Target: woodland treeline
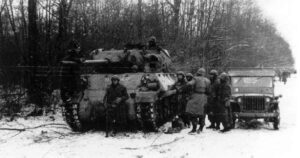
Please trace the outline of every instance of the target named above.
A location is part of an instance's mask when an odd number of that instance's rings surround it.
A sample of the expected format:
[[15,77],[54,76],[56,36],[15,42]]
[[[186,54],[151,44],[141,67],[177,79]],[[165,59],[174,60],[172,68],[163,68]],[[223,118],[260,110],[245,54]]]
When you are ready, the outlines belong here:
[[[280,35],[275,28],[273,23],[263,17],[254,0],[1,0],[0,5],[0,61],[1,71],[11,74],[15,66],[31,67],[43,66],[54,67],[59,65],[59,61],[65,56],[69,41],[75,39],[80,43],[82,55],[86,55],[92,50],[97,48],[112,49],[122,49],[125,43],[146,43],[150,36],[156,36],[160,46],[168,49],[174,61],[175,68],[182,70],[189,71],[200,67],[223,69],[227,67],[255,67],[259,66],[270,67],[280,67],[293,66],[294,62],[289,45]],[[35,87],[47,85],[49,93],[54,87],[48,84],[52,77],[43,78],[43,82],[37,82],[42,79],[34,77],[38,71],[32,68],[27,72],[18,72],[14,79],[19,80],[23,75],[34,93],[38,93]]]
[[277,32],[273,24],[262,16],[261,12],[253,0],[2,0],[0,6],[0,37],[1,65],[56,65],[64,55],[69,39],[76,39],[80,43],[83,53],[87,53],[91,50],[96,48],[117,49],[122,48],[126,42],[144,43],[151,35],[155,35],[161,46],[169,49],[176,63],[185,63],[197,66],[201,65],[214,67],[225,66],[256,66],[260,65],[269,66],[293,66],[293,59],[288,44]]

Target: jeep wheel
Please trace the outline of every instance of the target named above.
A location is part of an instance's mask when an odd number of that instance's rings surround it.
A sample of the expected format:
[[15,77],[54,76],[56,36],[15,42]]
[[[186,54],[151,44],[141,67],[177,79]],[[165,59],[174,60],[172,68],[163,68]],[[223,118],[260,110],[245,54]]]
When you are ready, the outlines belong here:
[[280,121],[280,117],[278,116],[274,118],[273,123],[273,128],[276,130],[280,129],[279,128]]
[[277,116],[273,118],[273,127],[276,131],[277,130],[279,129],[280,119],[280,111],[278,106],[277,109],[273,110],[275,111],[273,112],[277,114]]
[[234,129],[235,128],[235,124],[237,119],[237,117],[233,115],[232,117],[231,128]]

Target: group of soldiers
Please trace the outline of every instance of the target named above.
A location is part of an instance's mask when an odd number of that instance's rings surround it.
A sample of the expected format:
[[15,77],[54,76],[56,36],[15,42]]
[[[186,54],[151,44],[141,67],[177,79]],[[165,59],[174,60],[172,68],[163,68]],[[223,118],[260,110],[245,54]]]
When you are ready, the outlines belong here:
[[[206,114],[211,124],[206,128],[211,128],[216,130],[220,130],[220,124],[224,125],[223,126],[222,132],[228,132],[231,128],[231,115],[230,104],[231,88],[229,84],[229,76],[225,73],[221,73],[219,76],[217,70],[211,70],[207,79],[206,72],[204,68],[200,68],[195,75],[189,73],[185,74],[184,72],[180,71],[176,74],[177,80],[170,90],[174,90],[177,92],[171,97],[175,97],[174,109],[174,117],[180,117],[183,121],[186,127],[190,127],[190,123],[192,126],[192,130],[188,133],[201,133],[205,125]],[[126,101],[130,100],[125,86],[122,85],[118,76],[111,76],[111,85],[107,89],[103,101],[108,111],[106,120],[109,121],[107,125],[108,131],[112,131],[112,136],[117,132],[118,124],[123,124],[118,121],[118,117],[123,118],[127,116],[120,116],[127,109],[116,108],[120,105],[124,105]],[[127,122],[132,125],[131,128],[136,125],[134,113],[136,112],[129,112],[133,114],[132,115],[129,120],[133,122]],[[134,107],[126,108],[134,111]]]
[[[201,133],[205,125],[205,119],[207,114],[209,120],[211,124],[206,128],[210,128],[220,130],[220,124],[222,123],[223,127],[222,132],[226,132],[230,130],[232,126],[231,117],[230,100],[231,92],[231,88],[229,82],[229,76],[225,73],[218,74],[217,70],[211,70],[208,79],[205,75],[207,71],[203,68],[200,68],[194,76],[190,73],[185,74],[185,73],[181,71],[177,73],[177,80],[175,84],[171,89],[176,89],[176,99],[177,113],[182,119],[184,123],[189,127],[190,121],[192,125],[192,130],[188,133]],[[199,125],[198,130],[197,127],[198,123]]]

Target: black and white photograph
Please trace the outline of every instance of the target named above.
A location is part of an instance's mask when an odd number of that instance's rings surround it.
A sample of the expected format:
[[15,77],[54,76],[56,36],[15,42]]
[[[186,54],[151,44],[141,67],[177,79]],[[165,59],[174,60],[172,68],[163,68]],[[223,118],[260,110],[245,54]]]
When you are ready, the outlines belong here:
[[300,97],[300,77],[298,73],[300,66],[300,0],[295,0],[0,0],[0,158],[164,158],[300,158]]

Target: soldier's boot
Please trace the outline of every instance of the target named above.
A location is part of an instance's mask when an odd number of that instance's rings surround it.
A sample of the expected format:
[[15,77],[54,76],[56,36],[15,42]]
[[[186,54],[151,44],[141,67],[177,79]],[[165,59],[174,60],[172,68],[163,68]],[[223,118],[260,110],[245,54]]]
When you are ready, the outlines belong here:
[[202,132],[203,130],[204,125],[200,125],[199,129],[197,131],[198,134]]
[[196,131],[196,127],[192,127],[194,128],[189,132],[189,134],[197,132]]
[[220,131],[223,133],[230,131],[230,129],[231,129],[229,124],[226,122],[222,122],[222,123],[224,127],[225,128]]
[[192,129],[189,133],[189,134],[194,133],[196,132],[197,124],[196,122],[192,122]]
[[220,131],[223,133],[230,131],[230,128],[228,127],[226,127]]
[[116,120],[113,120],[112,125],[112,131],[111,136],[115,136],[117,132],[117,127]]
[[207,129],[214,128],[215,127],[214,122],[213,116],[210,112],[208,115],[207,113],[208,119],[210,122],[210,126],[206,127]]
[[216,125],[215,130],[220,130],[220,122],[216,122]]
[[210,120],[211,123],[210,126],[206,127],[209,129],[215,129],[216,127],[216,118],[213,114],[209,117],[211,117]]
[[215,123],[216,122],[212,122],[210,126],[206,127],[208,129],[212,129],[216,128]]

